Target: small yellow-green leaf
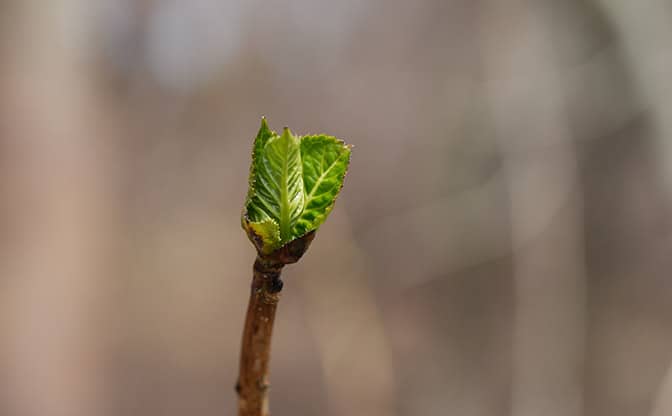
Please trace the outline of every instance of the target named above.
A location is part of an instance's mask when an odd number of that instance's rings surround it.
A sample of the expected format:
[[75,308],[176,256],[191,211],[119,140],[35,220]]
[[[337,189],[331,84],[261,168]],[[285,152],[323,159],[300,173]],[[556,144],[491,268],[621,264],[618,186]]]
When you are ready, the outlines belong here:
[[259,222],[251,222],[245,217],[243,217],[242,225],[253,243],[262,254],[270,254],[275,248],[280,246],[280,230],[278,225],[274,220],[269,218]]

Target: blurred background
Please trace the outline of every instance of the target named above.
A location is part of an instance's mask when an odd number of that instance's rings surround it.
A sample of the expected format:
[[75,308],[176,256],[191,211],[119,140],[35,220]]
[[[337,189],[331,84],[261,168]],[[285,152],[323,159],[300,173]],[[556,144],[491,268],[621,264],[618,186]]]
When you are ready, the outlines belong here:
[[210,416],[235,414],[239,346],[255,253],[238,222],[246,191],[251,145],[263,114],[276,131],[287,125],[299,134],[327,132],[355,145],[350,172],[333,215],[321,229],[306,258],[287,269],[274,339],[270,404],[274,415],[383,416],[623,416],[672,414],[672,206],[672,3],[664,0],[482,0],[232,1],[210,0],[4,0],[0,10],[0,416]]

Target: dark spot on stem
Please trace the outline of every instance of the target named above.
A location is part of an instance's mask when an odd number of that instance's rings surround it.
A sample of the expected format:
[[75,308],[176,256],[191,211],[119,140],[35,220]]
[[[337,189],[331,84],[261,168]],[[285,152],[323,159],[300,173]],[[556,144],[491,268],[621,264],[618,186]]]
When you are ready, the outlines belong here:
[[277,293],[281,291],[284,285],[283,281],[278,277],[274,278],[275,279],[270,280],[269,288],[268,289],[270,293]]

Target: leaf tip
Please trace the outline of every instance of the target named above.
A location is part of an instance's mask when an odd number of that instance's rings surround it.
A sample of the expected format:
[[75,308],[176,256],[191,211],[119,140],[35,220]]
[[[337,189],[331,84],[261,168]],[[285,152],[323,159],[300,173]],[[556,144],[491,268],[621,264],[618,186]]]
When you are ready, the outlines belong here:
[[284,128],[283,126],[283,133],[282,131],[281,139],[285,140],[287,139],[291,140],[295,138],[294,137],[292,133],[289,128],[290,127],[285,126]]
[[265,116],[262,116],[261,119],[260,132],[270,132],[270,128],[269,127]]

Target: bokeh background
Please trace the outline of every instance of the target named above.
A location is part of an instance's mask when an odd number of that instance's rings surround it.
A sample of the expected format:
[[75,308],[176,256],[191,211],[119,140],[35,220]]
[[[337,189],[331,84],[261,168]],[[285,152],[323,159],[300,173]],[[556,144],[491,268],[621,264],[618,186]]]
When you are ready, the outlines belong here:
[[0,412],[1,416],[208,416],[236,414],[234,383],[254,252],[239,225],[252,141],[263,114],[277,131],[287,124],[297,133],[328,132],[355,145],[351,169],[333,215],[321,229],[306,258],[287,269],[273,346],[271,404],[274,415],[381,416],[660,416],[672,414],[672,199],[672,2],[661,0],[414,0],[272,1],[176,0],[4,0],[0,5]]

